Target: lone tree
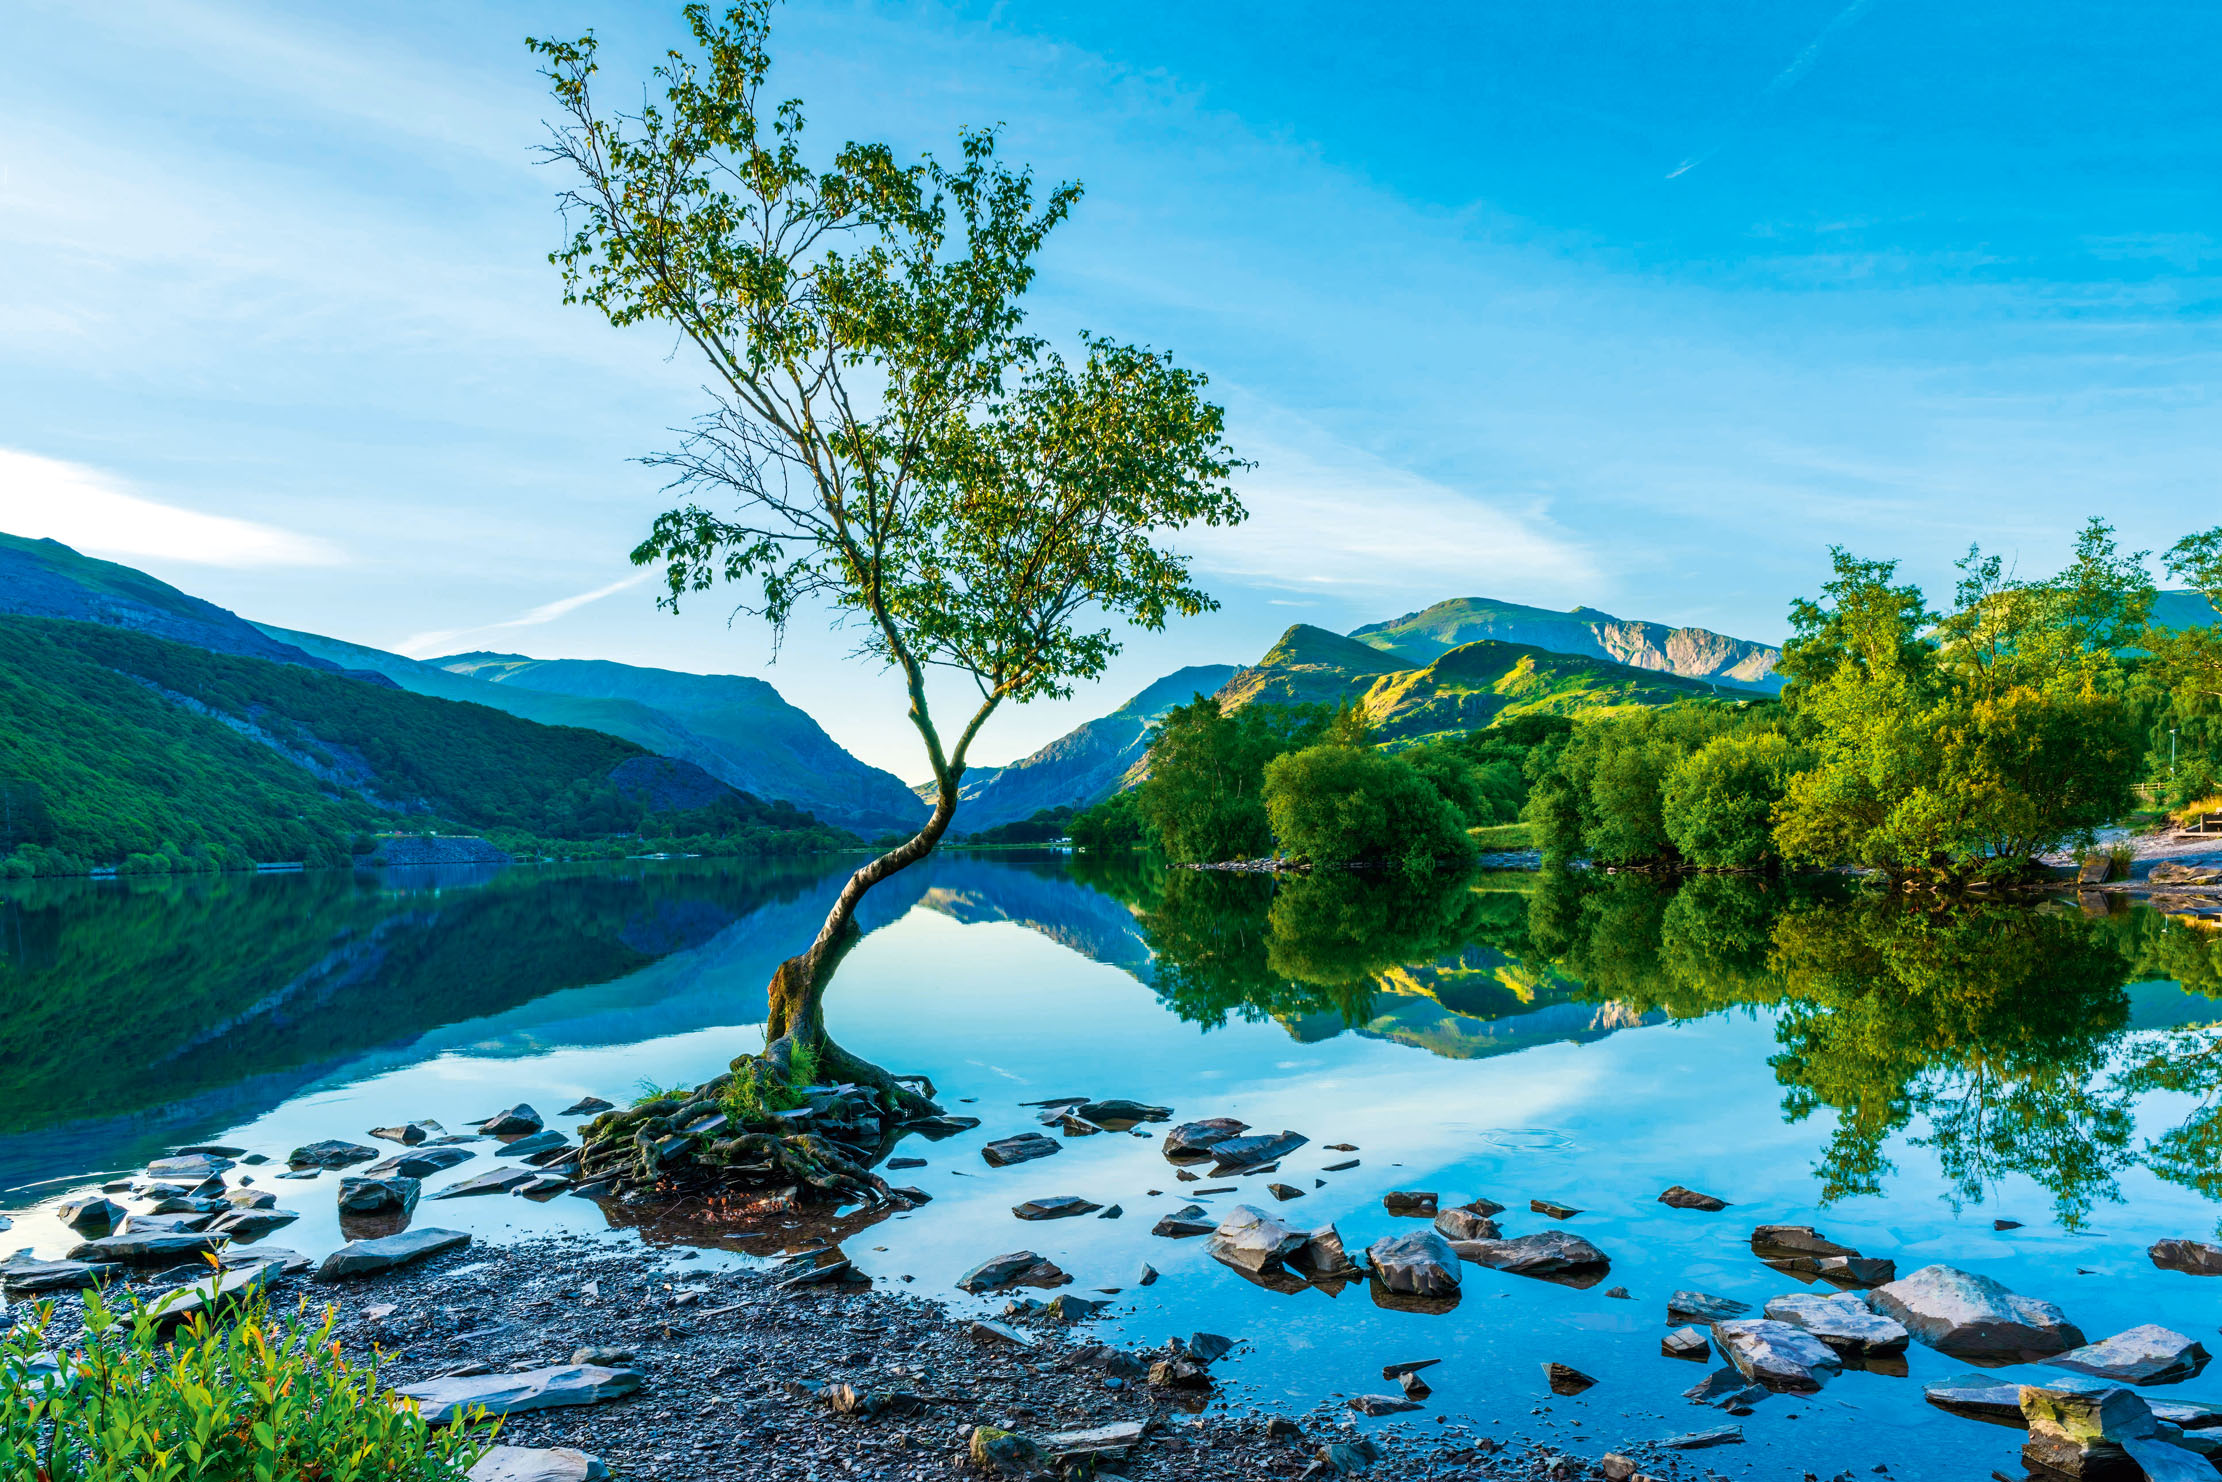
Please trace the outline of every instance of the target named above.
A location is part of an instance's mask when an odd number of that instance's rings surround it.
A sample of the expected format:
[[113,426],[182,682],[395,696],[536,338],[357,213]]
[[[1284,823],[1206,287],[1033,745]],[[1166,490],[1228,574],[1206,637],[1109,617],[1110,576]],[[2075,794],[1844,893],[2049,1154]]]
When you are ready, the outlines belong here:
[[[1038,199],[1031,173],[999,161],[993,129],[960,133],[960,162],[901,162],[885,143],[847,143],[823,169],[805,159],[800,102],[764,102],[770,0],[743,0],[716,16],[702,3],[684,8],[693,44],[654,69],[662,95],[631,113],[605,111],[594,94],[597,40],[531,40],[561,111],[547,155],[577,174],[562,200],[571,237],[550,259],[564,270],[565,300],[598,308],[614,326],[666,323],[703,355],[711,404],[674,451],[653,457],[687,502],[659,516],[632,561],[664,566],[666,608],[724,582],[742,584],[738,608],[779,632],[801,610],[858,631],[861,652],[899,673],[937,790],[931,816],[916,833],[852,874],[811,945],[773,974],[765,1058],[785,1077],[799,1054],[821,1074],[916,1098],[826,1038],[821,1000],[867,891],[928,855],[952,823],[970,745],[999,706],[1070,694],[1074,681],[1098,678],[1120,646],[1104,621],[1120,616],[1147,630],[1216,607],[1159,535],[1193,524],[1230,525],[1246,515],[1227,480],[1239,467],[1202,377],[1161,355],[1083,332],[1075,365],[1027,331],[1020,303],[1048,234],[1070,214],[1081,188],[1066,182]],[[977,692],[952,737],[933,713],[926,676],[936,667],[966,677]]]

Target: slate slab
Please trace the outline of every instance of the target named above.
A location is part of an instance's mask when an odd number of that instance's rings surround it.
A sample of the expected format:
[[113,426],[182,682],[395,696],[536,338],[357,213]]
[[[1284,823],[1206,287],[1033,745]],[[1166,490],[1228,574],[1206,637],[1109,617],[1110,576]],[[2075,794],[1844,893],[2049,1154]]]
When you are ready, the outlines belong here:
[[467,1232],[430,1228],[421,1228],[368,1240],[354,1241],[330,1253],[316,1271],[314,1280],[322,1282],[362,1276],[470,1245],[472,1238]]
[[489,1418],[544,1409],[595,1404],[639,1391],[644,1379],[638,1370],[587,1365],[564,1365],[518,1373],[481,1375],[438,1380],[397,1388],[394,1393],[415,1400],[423,1417],[431,1425],[447,1424],[481,1407]]

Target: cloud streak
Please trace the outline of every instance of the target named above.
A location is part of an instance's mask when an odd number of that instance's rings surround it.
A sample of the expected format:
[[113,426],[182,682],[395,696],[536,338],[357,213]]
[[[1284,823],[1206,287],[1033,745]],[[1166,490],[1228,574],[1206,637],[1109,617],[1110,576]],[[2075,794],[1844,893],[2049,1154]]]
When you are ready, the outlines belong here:
[[93,555],[162,559],[216,567],[325,566],[344,564],[347,555],[331,542],[257,522],[165,504],[134,493],[124,480],[95,467],[0,447],[0,529],[26,538],[51,538]]
[[1665,176],[1670,180],[1680,177],[1713,157],[1758,111],[1801,79],[1814,65],[1830,41],[1856,21],[1872,4],[1874,0],[1853,0],[1844,9],[1837,13],[1801,51],[1766,84],[1741,114],[1727,137],[1700,153],[1686,158]]
[[395,644],[395,651],[412,658],[425,658],[448,648],[456,639],[480,634],[540,626],[554,621],[584,606],[637,586],[650,579],[654,572],[641,572],[589,591],[553,600],[530,609],[515,617],[473,627],[421,632]]

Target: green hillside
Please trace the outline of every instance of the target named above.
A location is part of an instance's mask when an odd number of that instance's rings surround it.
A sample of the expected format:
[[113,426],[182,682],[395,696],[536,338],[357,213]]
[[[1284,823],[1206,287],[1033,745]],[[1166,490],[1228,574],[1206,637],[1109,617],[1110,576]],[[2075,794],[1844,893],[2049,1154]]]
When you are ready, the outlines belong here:
[[1782,685],[1771,673],[1780,652],[1773,647],[1699,628],[1625,619],[1584,607],[1562,612],[1477,596],[1447,600],[1395,620],[1358,628],[1351,637],[1419,663],[1429,662],[1459,647],[1485,639],[1525,645],[1551,652],[1603,660],[1735,688],[1774,694]]
[[1252,702],[1358,704],[1366,710],[1381,741],[1408,741],[1483,728],[1504,717],[1528,714],[1581,715],[1633,706],[1655,706],[1717,694],[1713,684],[1607,660],[1555,652],[1529,645],[1485,640],[1459,646],[1421,667],[1392,651],[1305,625],[1296,625],[1256,665],[1240,671],[1221,693],[1222,705],[1231,710]]
[[16,867],[64,873],[102,864],[150,869],[235,867],[251,862],[336,863],[369,848],[368,831],[390,826],[458,828],[518,840],[590,840],[650,832],[660,837],[710,836],[768,847],[805,847],[841,838],[798,810],[736,793],[684,764],[656,759],[634,744],[593,731],[538,725],[489,708],[439,700],[310,668],[230,655],[92,623],[0,616],[0,837]]

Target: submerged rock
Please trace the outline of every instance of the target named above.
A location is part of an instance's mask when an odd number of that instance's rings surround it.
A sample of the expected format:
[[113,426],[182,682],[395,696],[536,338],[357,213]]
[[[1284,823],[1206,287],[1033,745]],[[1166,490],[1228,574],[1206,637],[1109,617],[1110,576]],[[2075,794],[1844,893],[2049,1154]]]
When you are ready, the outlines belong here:
[[538,1179],[541,1175],[528,1168],[503,1168],[489,1171],[445,1187],[431,1196],[435,1200],[477,1196],[512,1192]]
[[1019,1219],[1031,1221],[1042,1221],[1080,1216],[1100,1210],[1103,1206],[1076,1196],[1064,1195],[1029,1200],[1013,1207],[1012,1213]]
[[481,1408],[489,1418],[550,1408],[591,1404],[633,1393],[642,1387],[642,1375],[635,1369],[610,1369],[594,1366],[566,1365],[522,1372],[439,1379],[395,1389],[396,1394],[416,1401],[422,1417],[432,1425],[445,1424]]
[[1229,1212],[1212,1232],[1206,1246],[1210,1254],[1221,1262],[1254,1274],[1280,1268],[1286,1258],[1305,1246],[1308,1235],[1289,1226],[1265,1212],[1250,1205],[1239,1205]]
[[1748,1379],[1773,1391],[1815,1392],[1842,1368],[1838,1354],[1806,1330],[1771,1318],[1720,1320],[1712,1324],[1711,1335],[1729,1361]]
[[232,1158],[204,1152],[192,1152],[155,1160],[147,1165],[144,1176],[157,1180],[172,1180],[194,1183],[217,1177],[236,1166]]
[[999,1167],[1013,1165],[1053,1155],[1060,1151],[1062,1146],[1058,1141],[1040,1133],[1025,1133],[987,1143],[981,1149],[983,1159],[991,1166]]
[[1740,1426],[1726,1425],[1705,1430],[1668,1437],[1653,1443],[1661,1449],[1683,1451],[1707,1449],[1725,1445],[1742,1444],[1744,1439]]
[[1861,1359],[1897,1356],[1905,1351],[1910,1335],[1897,1321],[1872,1311],[1861,1300],[1840,1293],[1826,1296],[1797,1294],[1769,1299],[1763,1310],[1764,1317],[1803,1329],[1840,1354]]
[[2044,1360],[2043,1364],[2109,1380],[2136,1385],[2170,1384],[2198,1377],[2211,1359],[2202,1345],[2185,1335],[2154,1324],[2145,1324]]
[[2020,1296],[1990,1278],[1941,1265],[1931,1265],[1873,1291],[1867,1299],[1872,1309],[1901,1323],[1913,1337],[1938,1350],[1959,1356],[2004,1359],[2045,1357],[2084,1345],[2084,1334],[2052,1303]]
[[1383,1238],[1367,1248],[1367,1260],[1375,1278],[1390,1292],[1432,1297],[1456,1295],[1460,1286],[1459,1253],[1431,1228]]

